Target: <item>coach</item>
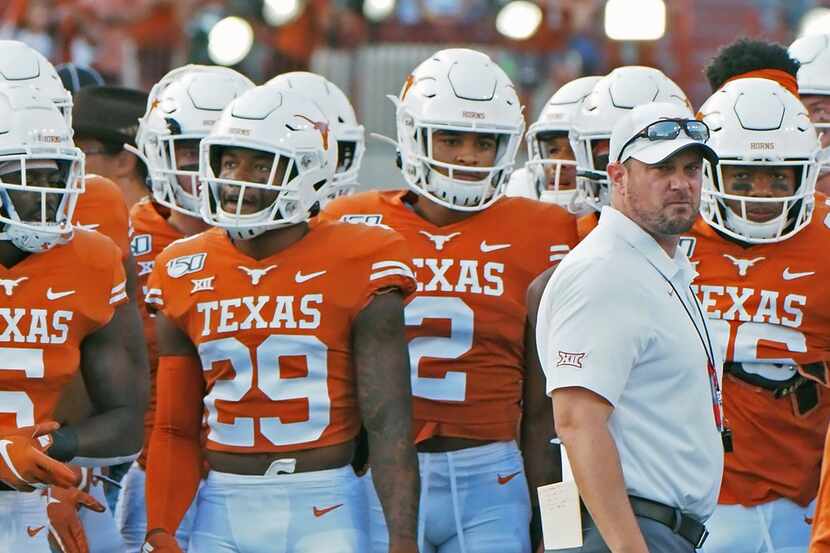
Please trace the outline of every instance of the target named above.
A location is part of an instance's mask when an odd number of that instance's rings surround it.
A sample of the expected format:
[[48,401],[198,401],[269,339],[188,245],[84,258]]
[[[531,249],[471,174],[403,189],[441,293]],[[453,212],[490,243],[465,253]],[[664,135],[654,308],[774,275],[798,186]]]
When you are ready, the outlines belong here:
[[696,272],[679,244],[679,235],[690,229],[699,212],[703,159],[715,160],[715,154],[705,143],[710,132],[684,107],[666,103],[654,103],[637,107],[616,124],[611,139],[608,172],[612,188],[612,207],[603,208],[598,227],[565,258],[548,284],[540,306],[537,335],[540,356],[553,402],[556,430],[569,455],[576,482],[588,513],[584,513],[584,545],[572,552],[669,553],[694,551],[706,538],[705,522],[715,507],[722,474],[724,448],[720,398],[721,361],[701,309],[689,286]]

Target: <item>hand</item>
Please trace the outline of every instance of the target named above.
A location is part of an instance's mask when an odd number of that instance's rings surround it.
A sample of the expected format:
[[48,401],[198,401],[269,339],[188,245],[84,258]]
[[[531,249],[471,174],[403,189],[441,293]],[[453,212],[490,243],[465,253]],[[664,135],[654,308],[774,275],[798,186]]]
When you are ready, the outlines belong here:
[[31,492],[36,488],[42,489],[50,485],[65,487],[72,487],[78,484],[78,475],[66,465],[50,458],[45,453],[52,444],[49,434],[61,427],[57,422],[49,421],[33,426],[22,428],[0,435],[0,481],[19,491]]
[[166,531],[162,529],[154,529],[149,531],[145,542],[140,553],[183,553],[175,538]]
[[[79,488],[69,488],[49,487],[47,511],[50,523],[49,532],[50,545],[55,549],[64,553],[88,553],[89,549],[83,526],[78,515],[79,508],[86,508],[100,513],[105,511],[105,507],[95,499]],[[81,474],[89,469],[73,468],[77,474]],[[88,482],[86,478],[82,478],[85,482],[88,489]]]

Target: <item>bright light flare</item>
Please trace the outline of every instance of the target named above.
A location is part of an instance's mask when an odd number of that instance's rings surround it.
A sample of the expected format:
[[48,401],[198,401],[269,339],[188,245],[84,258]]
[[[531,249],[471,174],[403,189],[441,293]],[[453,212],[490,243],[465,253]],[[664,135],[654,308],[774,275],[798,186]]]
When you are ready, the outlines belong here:
[[524,40],[529,38],[535,33],[542,21],[543,16],[541,8],[535,3],[524,0],[515,0],[505,5],[498,14],[496,20],[496,27],[499,33],[513,40]]
[[372,21],[377,22],[387,18],[394,12],[396,1],[394,0],[365,0],[363,7],[363,12],[366,18]]
[[663,0],[608,0],[605,7],[604,17],[605,21],[605,33],[611,40],[627,41],[658,40],[664,35],[666,24],[666,8]]
[[298,17],[303,12],[304,4],[302,0],[265,0],[263,7],[263,17],[268,24],[274,26],[280,26],[289,23]]
[[208,54],[214,63],[225,66],[232,66],[242,61],[248,54],[253,46],[254,34],[251,25],[245,20],[239,17],[232,16],[220,20],[210,31],[208,37]]

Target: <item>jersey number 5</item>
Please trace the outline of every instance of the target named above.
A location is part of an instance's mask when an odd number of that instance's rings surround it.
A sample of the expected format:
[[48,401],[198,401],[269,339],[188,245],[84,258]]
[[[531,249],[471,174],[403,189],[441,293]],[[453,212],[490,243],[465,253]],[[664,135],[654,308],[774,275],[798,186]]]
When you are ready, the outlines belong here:
[[[27,379],[43,378],[45,373],[44,367],[43,350],[28,348],[0,348],[0,370],[6,370],[23,371]],[[0,412],[15,414],[16,424],[18,428],[35,425],[34,403],[25,391],[0,391]]]

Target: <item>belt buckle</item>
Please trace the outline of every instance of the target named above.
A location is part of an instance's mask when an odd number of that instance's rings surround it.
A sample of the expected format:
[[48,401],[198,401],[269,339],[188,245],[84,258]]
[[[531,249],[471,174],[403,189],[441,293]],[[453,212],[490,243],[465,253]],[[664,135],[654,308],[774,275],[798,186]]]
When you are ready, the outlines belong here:
[[703,531],[700,536],[696,544],[695,545],[695,549],[699,549],[702,547],[709,535],[709,530],[704,527]]

